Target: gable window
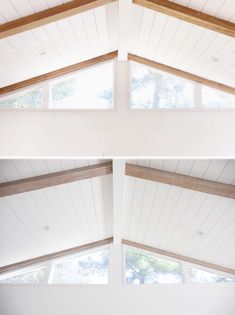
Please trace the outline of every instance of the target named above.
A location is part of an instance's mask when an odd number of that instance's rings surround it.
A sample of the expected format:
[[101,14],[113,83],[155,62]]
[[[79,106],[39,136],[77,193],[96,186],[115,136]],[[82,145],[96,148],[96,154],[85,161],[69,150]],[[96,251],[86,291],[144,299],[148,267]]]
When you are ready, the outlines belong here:
[[61,79],[55,80],[50,83],[50,95],[49,108],[56,109],[66,108],[71,109],[108,109],[113,107],[113,62],[107,62],[100,64],[80,70]]
[[214,283],[229,282],[233,282],[235,281],[234,279],[210,272],[204,270],[196,269],[198,268],[189,267],[189,273],[191,281],[197,283]]
[[42,87],[38,88],[37,88],[18,93],[7,97],[0,98],[0,109],[38,109],[43,108],[43,91]]
[[157,284],[178,283],[182,282],[181,268],[179,263],[172,261],[159,258],[130,249],[126,249],[125,255],[126,265],[125,275],[127,284]]
[[206,108],[235,108],[235,95],[230,94],[217,90],[204,86],[202,86],[202,106]]
[[59,260],[54,262],[52,268],[51,273],[49,279],[49,283],[60,284],[108,284],[108,275],[109,253],[109,249],[103,249],[98,251],[83,255],[77,255]]
[[130,61],[131,71],[131,108],[136,109],[176,109],[205,108],[209,109],[230,108],[235,108],[235,95],[224,92],[218,89],[214,89],[194,81],[189,81],[181,77],[170,74],[134,61]]
[[29,89],[9,94],[6,96],[0,96],[0,109],[54,109],[58,110],[62,109],[109,109],[113,108],[113,94],[114,60],[104,62],[78,70],[62,76],[59,78],[43,82],[40,87],[33,87]]
[[172,108],[170,109],[179,108],[193,108],[193,84],[190,82],[180,78],[157,70],[131,61],[131,107],[135,109],[163,109]]
[[39,266],[41,267],[29,268],[26,269],[8,273],[1,275],[0,276],[0,283],[11,283],[34,284],[38,284],[43,282],[46,270],[46,266]]

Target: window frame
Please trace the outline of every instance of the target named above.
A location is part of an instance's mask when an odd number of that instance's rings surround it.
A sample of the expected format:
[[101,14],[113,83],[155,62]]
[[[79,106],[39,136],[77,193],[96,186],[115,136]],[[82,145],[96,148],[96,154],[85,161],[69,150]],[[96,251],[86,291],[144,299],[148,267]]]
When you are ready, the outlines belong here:
[[[45,266],[46,268],[44,277],[41,282],[37,284],[29,283],[0,283],[0,286],[5,285],[39,285],[61,286],[65,285],[65,286],[69,285],[80,286],[88,286],[92,285],[97,286],[106,286],[110,284],[110,261],[111,245],[113,244],[107,244],[103,245],[88,249],[80,251],[76,252],[78,253],[69,254],[55,258],[32,264],[11,271],[7,271],[0,273],[0,276],[9,275],[8,278],[12,276],[14,276],[14,274],[28,272]],[[74,257],[80,256],[84,256],[90,253],[101,251],[103,249],[108,249],[109,251],[109,263],[107,275],[109,281],[105,284],[65,284],[51,283],[50,280],[52,273],[53,264]]]
[[[181,79],[181,77],[173,74],[168,73],[168,72],[156,69],[153,67],[146,65],[142,64],[142,63],[130,60],[128,60],[128,87],[129,91],[128,96],[129,100],[128,101],[128,107],[129,111],[133,112],[152,112],[150,113],[157,112],[173,112],[171,113],[178,112],[216,112],[220,111],[227,112],[235,112],[235,107],[233,108],[226,107],[216,108],[218,107],[211,108],[207,107],[203,107],[202,90],[203,85],[204,86],[215,90],[221,91],[219,89],[213,88],[199,82],[189,80],[182,78],[182,80],[190,82],[193,86],[193,107],[189,108],[133,108],[132,105],[132,93],[131,86],[132,76],[131,65],[132,63],[136,63],[138,65],[173,76]],[[223,92],[226,94],[232,95],[234,94]],[[235,94],[234,97],[235,99]]]
[[141,254],[147,255],[150,256],[164,260],[171,261],[179,264],[181,274],[182,278],[182,282],[176,283],[171,283],[167,284],[163,283],[155,284],[138,284],[141,285],[148,285],[146,286],[152,285],[156,286],[161,285],[165,286],[166,285],[182,285],[185,283],[184,272],[182,264],[182,261],[179,260],[175,258],[173,258],[163,255],[158,254],[144,249],[140,249],[133,246],[127,245],[123,245],[124,251],[123,249],[124,257],[124,263],[123,267],[124,281],[124,285],[129,286],[131,285],[127,283],[126,278],[126,256],[125,254],[127,249],[132,250],[138,252]]
[[[6,93],[7,94],[0,95],[0,102],[5,99],[27,93],[27,91],[38,90],[36,89],[42,88],[42,96],[43,104],[42,108],[0,108],[0,112],[7,112],[12,111],[19,112],[17,111],[44,112],[62,112],[66,111],[67,112],[80,111],[85,112],[83,111],[94,112],[112,112],[116,111],[116,107],[117,101],[116,97],[117,77],[117,58],[113,58],[113,59],[102,61],[96,64],[92,65],[61,75],[57,77],[40,82],[27,87],[22,88],[15,91]],[[94,68],[101,65],[107,63],[111,63],[113,67],[113,82],[112,86],[113,90],[112,108],[100,108],[102,109],[96,108],[49,108],[50,102],[50,87],[54,80],[54,82],[68,78],[69,76],[73,76],[80,72],[85,71],[83,70]]]
[[[131,286],[127,283],[126,278],[126,256],[125,254],[127,249],[129,249],[143,254],[152,256],[157,258],[166,260],[178,263],[180,267],[182,279],[182,283],[172,283],[166,284],[162,283],[156,284],[141,284],[141,286],[144,285],[177,285],[192,284],[199,285],[208,284],[206,283],[197,283],[192,281],[190,276],[189,269],[189,268],[193,268],[209,272],[215,274],[219,276],[230,278],[234,280],[233,285],[235,282],[235,275],[227,273],[214,269],[200,265],[195,264],[174,258],[164,255],[163,255],[143,249],[140,249],[130,245],[125,245],[124,243],[123,248],[124,248],[123,253],[123,271],[124,277],[123,281],[124,285],[129,286]],[[224,282],[220,282],[222,283],[207,283],[210,284],[214,284],[218,285],[226,283]]]

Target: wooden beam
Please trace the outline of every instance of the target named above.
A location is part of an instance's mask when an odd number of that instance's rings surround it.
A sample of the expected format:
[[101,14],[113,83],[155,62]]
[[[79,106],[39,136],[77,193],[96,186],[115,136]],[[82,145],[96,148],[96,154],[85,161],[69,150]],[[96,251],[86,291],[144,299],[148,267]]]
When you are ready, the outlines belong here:
[[207,29],[217,32],[221,33],[228,36],[235,37],[235,24],[231,22],[210,15],[181,5],[176,3],[171,2],[166,0],[133,0],[133,3],[144,7],[173,17]]
[[32,191],[62,184],[69,183],[76,181],[87,179],[112,173],[112,162],[106,162],[104,163],[78,168],[48,174],[14,181],[9,182],[0,184],[0,197],[8,196],[10,195]]
[[231,274],[235,275],[235,269],[233,269],[218,265],[208,262],[193,258],[189,257],[179,254],[160,249],[146,245],[127,240],[123,239],[121,244],[123,244],[134,247],[161,255],[173,258],[179,260],[187,262],[201,266],[208,268],[217,270],[222,272]]
[[33,29],[65,18],[78,14],[85,11],[93,9],[111,2],[116,0],[74,0],[45,10],[28,16],[23,17],[13,21],[0,25],[0,39]]
[[109,53],[84,61],[56,70],[25,80],[11,85],[0,88],[0,95],[1,95],[21,89],[52,79],[70,73],[96,64],[110,60],[116,57],[117,57],[118,51],[114,51]]
[[167,171],[160,170],[142,166],[130,164],[126,164],[126,169],[125,173],[126,175],[135,177],[147,180],[154,181],[183,188],[201,192],[220,196],[228,198],[235,199],[235,185],[227,184],[189,176],[179,174]]
[[26,267],[31,265],[36,264],[53,259],[54,259],[68,255],[76,254],[77,253],[97,247],[112,243],[113,242],[113,238],[111,237],[106,239],[105,239],[86,244],[71,248],[60,251],[45,255],[34,258],[27,260],[4,266],[0,267],[0,273],[2,273],[7,272]]
[[184,78],[184,79],[200,83],[209,87],[228,93],[235,95],[235,88],[233,87],[222,84],[215,81],[209,80],[205,78],[177,69],[148,59],[132,54],[128,54],[128,59],[142,64],[150,67],[155,68],[161,71],[166,72],[173,75]]

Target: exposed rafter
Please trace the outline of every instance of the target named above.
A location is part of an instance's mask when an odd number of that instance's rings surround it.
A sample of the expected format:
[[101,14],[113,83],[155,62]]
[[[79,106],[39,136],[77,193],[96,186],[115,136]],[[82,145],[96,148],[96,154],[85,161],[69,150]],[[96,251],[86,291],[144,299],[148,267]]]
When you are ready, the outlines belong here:
[[14,84],[0,88],[0,95],[1,95],[21,89],[42,82],[73,72],[96,64],[98,63],[107,61],[112,59],[116,57],[117,55],[117,51],[115,51],[84,61],[62,68],[34,77]]
[[167,0],[133,0],[133,3],[140,5],[146,8],[151,9],[156,11],[185,21],[202,27],[217,32],[233,37],[235,37],[235,24],[231,22],[215,17],[181,5]]
[[34,177],[14,181],[0,184],[0,197],[36,190],[44,188],[58,185],[72,182],[80,180],[87,179],[112,173],[112,162],[106,162],[100,164],[83,167],[73,169]]
[[230,268],[225,267],[211,263],[203,261],[198,259],[192,258],[182,255],[164,250],[142,244],[123,239],[121,243],[130,246],[136,247],[136,248],[152,252],[161,255],[173,258],[187,262],[201,266],[208,268],[214,269],[225,273],[229,273],[235,275],[235,270]]
[[171,67],[167,65],[156,62],[133,54],[128,54],[128,59],[142,64],[171,74],[180,77],[184,78],[184,79],[192,81],[197,82],[215,89],[217,89],[227,93],[234,94],[235,96],[235,88],[213,81],[184,71]]
[[37,257],[27,260],[8,265],[0,267],[0,273],[6,272],[22,268],[31,265],[35,264],[49,260],[54,259],[65,256],[66,255],[70,255],[93,248],[101,246],[112,243],[113,239],[112,237],[105,239],[86,244],[71,248],[56,252],[41,256]]
[[198,191],[205,193],[216,195],[233,199],[235,199],[235,185],[226,184],[218,182],[203,179],[199,178],[175,173],[151,168],[138,165],[126,164],[126,175],[127,175],[143,179],[148,180],[154,181],[170,185],[176,186],[187,189]]
[[4,24],[0,25],[0,39],[20,33],[38,27],[42,26],[46,24],[60,20],[77,14],[88,10],[93,9],[111,2],[116,0],[74,0],[64,4],[56,6],[52,8],[24,17],[18,19]]

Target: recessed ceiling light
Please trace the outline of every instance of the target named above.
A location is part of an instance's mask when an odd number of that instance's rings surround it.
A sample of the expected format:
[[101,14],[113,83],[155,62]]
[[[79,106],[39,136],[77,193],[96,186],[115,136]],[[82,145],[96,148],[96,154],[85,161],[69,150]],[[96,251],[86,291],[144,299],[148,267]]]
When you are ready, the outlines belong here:
[[46,226],[42,226],[42,229],[45,231],[47,231],[51,228],[49,226],[45,225]]
[[39,55],[43,56],[44,55],[46,54],[46,50],[44,49],[43,49],[39,51]]
[[195,233],[196,235],[201,236],[205,233],[204,232],[200,230],[197,230]]
[[213,58],[212,56],[212,61],[216,63],[219,61],[219,58],[214,56]]

